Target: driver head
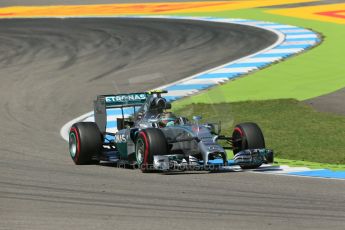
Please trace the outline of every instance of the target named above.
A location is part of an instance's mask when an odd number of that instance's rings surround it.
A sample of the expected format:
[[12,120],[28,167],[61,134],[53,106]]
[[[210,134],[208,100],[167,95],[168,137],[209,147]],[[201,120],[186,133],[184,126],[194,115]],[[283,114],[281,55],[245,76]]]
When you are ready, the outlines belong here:
[[171,126],[177,123],[178,119],[172,112],[165,112],[161,114],[159,118],[159,122],[161,126],[165,127],[167,126]]

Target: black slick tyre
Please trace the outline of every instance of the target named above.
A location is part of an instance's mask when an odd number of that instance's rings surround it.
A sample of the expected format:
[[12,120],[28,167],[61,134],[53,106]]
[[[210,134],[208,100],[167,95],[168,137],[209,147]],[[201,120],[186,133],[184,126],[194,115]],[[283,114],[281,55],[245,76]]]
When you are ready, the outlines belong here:
[[78,122],[73,125],[70,130],[69,135],[69,150],[71,157],[75,164],[79,165],[90,164],[94,164],[99,162],[98,157],[96,157],[100,155],[102,148],[102,136],[96,123],[92,122]]
[[[235,154],[243,150],[248,149],[260,149],[265,148],[265,142],[263,134],[260,128],[256,123],[248,122],[247,123],[243,123],[236,125],[233,131],[232,137],[233,139],[233,153]],[[258,168],[261,164],[260,165],[246,166],[241,166],[241,168],[246,169]]]
[[136,145],[135,152],[138,165],[142,172],[146,173],[147,172],[154,171],[153,162],[154,155],[163,155],[168,154],[168,145],[164,133],[160,129],[156,128],[148,128],[140,131],[136,139]]

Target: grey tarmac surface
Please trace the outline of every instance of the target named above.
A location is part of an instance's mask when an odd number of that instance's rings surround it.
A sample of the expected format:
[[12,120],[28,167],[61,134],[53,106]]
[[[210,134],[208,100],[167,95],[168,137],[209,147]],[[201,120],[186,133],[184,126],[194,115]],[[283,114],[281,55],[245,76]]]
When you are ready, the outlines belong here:
[[334,92],[304,101],[307,104],[311,106],[318,111],[323,112],[331,113],[341,115],[345,115],[345,89],[341,89]]
[[215,173],[197,172],[172,175],[152,174],[142,174],[139,170],[121,169],[109,166],[75,166],[68,154],[67,144],[59,137],[59,130],[63,124],[78,115],[91,110],[92,100],[97,94],[121,91],[125,92],[148,89],[178,79],[254,52],[270,45],[277,38],[269,32],[240,26],[184,21],[103,19],[46,19],[42,20],[0,20],[0,27],[0,177],[0,229],[240,229],[343,229],[345,222],[345,181],[293,177],[245,173]]

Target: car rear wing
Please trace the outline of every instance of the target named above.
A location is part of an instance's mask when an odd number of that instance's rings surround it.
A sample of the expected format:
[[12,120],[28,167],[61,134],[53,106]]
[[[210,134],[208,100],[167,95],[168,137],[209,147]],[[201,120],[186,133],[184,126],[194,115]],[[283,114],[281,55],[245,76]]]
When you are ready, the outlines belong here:
[[102,133],[105,133],[109,122],[107,119],[109,114],[106,112],[110,109],[118,109],[118,115],[122,117],[117,119],[117,127],[124,127],[124,120],[125,116],[124,112],[124,108],[133,107],[131,114],[134,114],[138,112],[137,107],[142,107],[146,103],[148,99],[153,97],[156,98],[161,98],[161,94],[168,93],[164,90],[151,90],[153,91],[124,94],[108,95],[99,95],[94,102],[94,115],[95,121],[99,128]]
[[102,133],[106,133],[107,123],[107,115],[108,117],[107,110],[110,109],[118,109],[121,111],[120,115],[122,115],[122,119],[124,119],[124,114],[123,109],[127,107],[133,107],[135,112],[135,107],[140,107],[145,103],[147,98],[149,94],[145,92],[140,93],[121,94],[111,95],[99,95],[94,102],[94,115],[95,121],[99,128]]

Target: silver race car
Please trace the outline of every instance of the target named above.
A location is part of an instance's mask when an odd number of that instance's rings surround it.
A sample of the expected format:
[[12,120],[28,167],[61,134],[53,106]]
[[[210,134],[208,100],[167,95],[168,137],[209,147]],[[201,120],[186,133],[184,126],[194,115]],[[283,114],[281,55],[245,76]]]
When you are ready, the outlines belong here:
[[[231,136],[221,135],[221,123],[201,123],[201,116],[194,116],[190,122],[186,117],[177,116],[170,111],[172,105],[161,95],[167,91],[152,91],[140,93],[109,95],[100,95],[94,102],[94,114],[95,122],[77,122],[70,128],[69,137],[69,148],[70,154],[76,165],[99,163],[100,161],[115,162],[119,165],[125,165],[140,168],[143,172],[156,171],[189,170],[213,170],[238,165],[244,169],[259,168],[263,163],[273,163],[273,151],[265,148],[264,137],[261,130],[257,124],[250,122],[236,125]],[[234,155],[233,159],[228,159],[227,149],[233,150]],[[108,131],[114,124],[113,132]]]

